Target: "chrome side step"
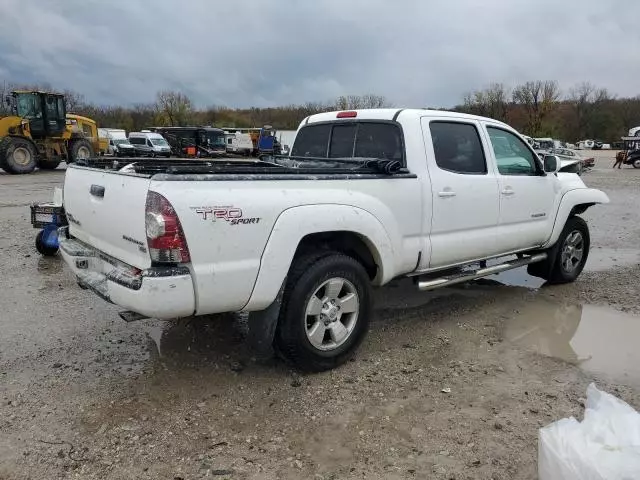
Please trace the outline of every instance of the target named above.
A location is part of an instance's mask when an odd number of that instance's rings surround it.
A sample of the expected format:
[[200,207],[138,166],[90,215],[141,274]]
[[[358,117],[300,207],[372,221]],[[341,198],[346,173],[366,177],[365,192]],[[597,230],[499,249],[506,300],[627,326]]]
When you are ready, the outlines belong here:
[[461,283],[521,267],[526,265],[543,261],[547,259],[547,253],[541,253],[516,259],[496,265],[478,269],[474,272],[464,273],[436,278],[429,278],[418,281],[418,289],[422,291],[426,291]]

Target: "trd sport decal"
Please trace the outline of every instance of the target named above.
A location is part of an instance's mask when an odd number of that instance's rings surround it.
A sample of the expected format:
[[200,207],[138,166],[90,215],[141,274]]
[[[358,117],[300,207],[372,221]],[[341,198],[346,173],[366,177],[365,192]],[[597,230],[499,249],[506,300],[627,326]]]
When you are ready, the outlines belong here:
[[214,206],[210,207],[189,207],[201,216],[202,220],[208,220],[214,222],[221,220],[225,221],[232,225],[256,224],[260,222],[261,217],[253,217],[245,218],[241,209],[231,206]]

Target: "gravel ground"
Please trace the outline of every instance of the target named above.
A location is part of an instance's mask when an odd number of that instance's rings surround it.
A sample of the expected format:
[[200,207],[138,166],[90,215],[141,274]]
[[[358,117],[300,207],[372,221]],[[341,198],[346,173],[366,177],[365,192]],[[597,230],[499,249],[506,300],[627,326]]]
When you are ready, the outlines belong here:
[[585,391],[590,381],[640,408],[640,357],[635,344],[639,330],[640,169],[611,170],[613,152],[599,152],[596,168],[584,176],[586,183],[609,193],[611,205],[590,209],[585,215],[592,228],[592,251],[586,272],[574,284],[547,288],[519,270],[467,285],[424,294],[416,292],[410,282],[398,281],[376,292],[376,315],[368,339],[351,362],[330,373],[300,376],[279,361],[257,362],[243,343],[243,320],[231,314],[176,323],[145,321],[125,325],[116,315],[118,309],[79,289],[59,258],[41,258],[32,244],[36,233],[29,225],[28,204],[50,199],[53,186],[63,183],[63,170],[14,177],[0,172],[0,272],[0,479],[188,479],[211,478],[248,479],[340,479],[347,478],[528,479],[536,477],[538,428],[563,417],[582,416]]

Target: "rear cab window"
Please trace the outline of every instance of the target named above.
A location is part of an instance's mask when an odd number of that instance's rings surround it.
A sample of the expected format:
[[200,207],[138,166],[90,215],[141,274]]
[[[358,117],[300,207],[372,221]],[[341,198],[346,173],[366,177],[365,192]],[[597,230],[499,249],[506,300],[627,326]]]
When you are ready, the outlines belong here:
[[487,175],[487,164],[482,144],[477,126],[473,124],[454,121],[443,121],[437,120],[430,122],[429,126],[432,139],[436,163],[440,169],[454,173],[469,175]]
[[396,160],[406,167],[403,136],[401,128],[396,122],[375,120],[353,120],[349,121],[321,123],[308,125],[301,128],[296,137],[291,153],[292,157],[344,159],[361,158]]

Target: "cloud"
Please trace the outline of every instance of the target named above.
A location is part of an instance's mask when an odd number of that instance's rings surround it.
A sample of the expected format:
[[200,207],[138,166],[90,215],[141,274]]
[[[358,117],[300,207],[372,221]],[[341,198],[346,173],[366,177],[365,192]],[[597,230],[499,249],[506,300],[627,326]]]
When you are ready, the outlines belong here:
[[58,88],[78,91],[91,101],[104,104],[132,104],[152,101],[158,89],[182,89],[199,105],[270,106],[330,99],[343,94],[378,93],[400,106],[450,106],[460,101],[464,92],[498,81],[510,85],[532,79],[557,79],[564,89],[585,80],[624,96],[637,96],[640,65],[633,57],[640,35],[631,18],[620,14],[627,7],[618,0],[540,0],[533,2],[526,0],[459,0],[437,1],[415,0],[276,0],[217,2],[202,0],[2,0],[0,7],[3,26],[0,30],[0,73],[5,80],[20,82],[47,82]]

